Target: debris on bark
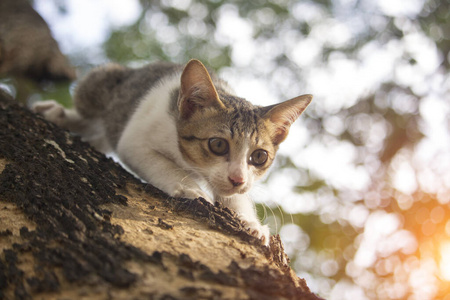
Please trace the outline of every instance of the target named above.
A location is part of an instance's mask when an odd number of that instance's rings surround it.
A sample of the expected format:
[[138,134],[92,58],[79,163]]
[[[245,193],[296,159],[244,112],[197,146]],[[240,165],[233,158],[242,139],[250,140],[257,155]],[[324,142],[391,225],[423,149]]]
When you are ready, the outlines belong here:
[[13,102],[10,97],[0,90],[0,299],[247,299],[319,299],[290,268],[279,236],[271,237],[269,248],[245,231],[241,223],[231,211],[218,205],[214,206],[203,200],[174,199],[148,184],[143,183],[124,170],[121,166],[70,134]]

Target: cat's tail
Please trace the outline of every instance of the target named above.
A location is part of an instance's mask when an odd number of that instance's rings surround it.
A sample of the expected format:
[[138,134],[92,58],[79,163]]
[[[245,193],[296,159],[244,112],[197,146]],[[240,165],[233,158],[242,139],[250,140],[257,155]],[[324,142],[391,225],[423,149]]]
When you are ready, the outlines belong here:
[[128,73],[129,69],[119,64],[113,63],[98,67],[93,70],[79,82],[75,90],[74,97],[74,106],[80,115],[85,118],[96,118],[102,115],[106,111],[111,100],[111,96],[114,92],[114,88],[124,80]]

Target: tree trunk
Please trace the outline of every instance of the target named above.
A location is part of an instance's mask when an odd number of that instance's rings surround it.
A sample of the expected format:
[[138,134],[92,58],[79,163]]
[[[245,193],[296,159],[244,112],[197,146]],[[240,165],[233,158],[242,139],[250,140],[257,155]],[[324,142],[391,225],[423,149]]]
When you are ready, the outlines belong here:
[[41,81],[45,79],[58,80],[73,80],[76,74],[74,69],[68,62],[66,58],[61,52],[46,23],[39,14],[35,11],[27,0],[0,0],[0,75],[11,75],[30,78],[37,81]]
[[243,230],[241,222],[227,209],[201,200],[173,199],[150,185],[140,182],[114,162],[63,130],[16,104],[0,89],[0,299],[239,299],[320,299],[310,292],[304,280],[298,278],[288,265],[288,260],[278,235],[271,238],[269,248]]

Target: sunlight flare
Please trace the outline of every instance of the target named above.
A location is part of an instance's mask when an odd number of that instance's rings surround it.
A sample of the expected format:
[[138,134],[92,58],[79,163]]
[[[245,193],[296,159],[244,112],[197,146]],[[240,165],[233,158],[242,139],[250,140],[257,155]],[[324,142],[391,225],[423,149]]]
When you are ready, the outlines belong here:
[[443,280],[450,281],[450,241],[445,241],[445,242],[441,244],[440,249],[441,260],[440,261],[440,270],[441,276]]

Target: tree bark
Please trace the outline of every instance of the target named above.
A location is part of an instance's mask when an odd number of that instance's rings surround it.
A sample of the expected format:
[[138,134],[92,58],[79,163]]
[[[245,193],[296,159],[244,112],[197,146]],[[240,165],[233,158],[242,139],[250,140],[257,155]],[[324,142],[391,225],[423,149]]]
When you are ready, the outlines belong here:
[[0,299],[320,299],[311,293],[303,279],[298,278],[289,266],[279,236],[271,237],[269,248],[247,233],[240,222],[231,211],[218,205],[214,206],[203,200],[173,199],[152,186],[139,181],[109,158],[97,152],[74,136],[16,104],[0,89]]
[[46,79],[57,80],[74,80],[76,75],[74,68],[69,64],[66,58],[61,52],[46,23],[39,14],[35,11],[27,0],[0,0],[0,75],[11,75],[30,78],[34,80],[39,81]]

